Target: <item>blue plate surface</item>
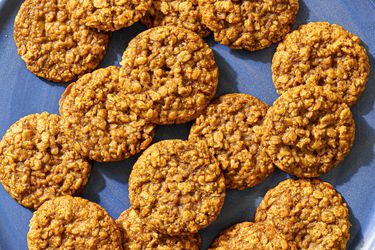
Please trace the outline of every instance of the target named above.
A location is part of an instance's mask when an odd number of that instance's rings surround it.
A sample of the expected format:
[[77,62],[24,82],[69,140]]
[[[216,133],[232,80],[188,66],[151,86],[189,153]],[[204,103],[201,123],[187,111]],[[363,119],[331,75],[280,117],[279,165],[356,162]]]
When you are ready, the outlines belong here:
[[[352,109],[356,125],[356,139],[351,152],[340,166],[320,178],[333,184],[342,195],[350,207],[351,231],[351,238],[348,244],[348,249],[375,249],[375,154],[374,150],[375,134],[375,81],[374,77],[375,61],[375,3],[371,0],[300,0],[300,10],[295,28],[301,24],[313,21],[326,21],[339,24],[360,37],[368,51],[372,70],[368,84],[358,103]],[[35,76],[27,70],[25,64],[18,55],[13,38],[13,24],[15,16],[22,2],[21,0],[0,0],[0,136],[4,135],[8,127],[20,118],[29,114],[43,112],[58,113],[58,101],[66,86],[45,81]],[[219,89],[217,95],[234,92],[242,92],[251,94],[271,105],[278,96],[274,88],[271,77],[271,60],[276,46],[257,52],[237,51],[215,43],[210,36],[206,41],[213,48],[220,71]],[[100,164],[95,163],[89,182],[82,196],[101,205],[116,219],[122,211],[129,207],[128,190],[128,177],[137,156],[121,162]],[[201,231],[203,242],[202,249],[207,249],[210,243],[219,231],[237,222],[254,219],[255,209],[268,189],[276,185],[282,180],[290,177],[281,171],[276,171],[263,183],[251,189],[240,191],[229,191],[221,214],[213,224]],[[9,250],[18,250],[27,249],[26,237],[32,212],[16,203],[0,185],[0,249]],[[145,29],[141,24],[132,26],[114,33],[106,56],[101,66],[118,65],[122,54],[130,40],[137,34]],[[159,126],[155,141],[171,138],[186,139],[191,124],[174,126]]]

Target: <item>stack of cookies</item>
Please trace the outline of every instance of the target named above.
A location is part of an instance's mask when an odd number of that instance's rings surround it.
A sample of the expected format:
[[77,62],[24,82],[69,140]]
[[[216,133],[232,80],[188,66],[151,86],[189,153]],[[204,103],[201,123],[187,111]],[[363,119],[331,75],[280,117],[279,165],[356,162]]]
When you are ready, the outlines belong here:
[[[15,40],[21,56],[31,71],[40,77],[57,82],[75,81],[68,86],[60,100],[60,116],[46,113],[30,115],[23,118],[10,127],[0,143],[0,181],[12,197],[22,205],[36,210],[30,224],[28,243],[30,249],[82,248],[97,249],[200,249],[201,239],[198,232],[212,223],[220,213],[227,189],[241,190],[254,187],[272,174],[276,167],[301,179],[284,181],[267,192],[257,211],[255,221],[239,223],[222,232],[212,244],[210,249],[345,249],[349,236],[349,212],[339,193],[328,183],[313,178],[326,173],[339,164],[349,152],[354,140],[355,126],[350,109],[363,91],[369,75],[368,58],[359,38],[339,26],[321,22],[307,24],[288,34],[295,21],[299,6],[297,0],[251,1],[211,0],[158,0],[118,1],[64,0],[25,0],[15,20]],[[218,86],[218,71],[213,52],[202,38],[208,36],[212,31],[217,41],[236,49],[260,50],[284,39],[278,46],[272,62],[273,81],[280,96],[271,107],[251,95],[240,93],[226,94],[211,102]],[[91,169],[90,161],[107,162],[124,160],[144,150],[134,166],[129,179],[129,197],[131,206],[121,214],[116,223],[99,205],[77,197],[86,185]],[[121,67],[112,66],[95,70],[104,56],[109,40],[108,32],[132,25],[139,19],[150,28],[132,39],[122,56]],[[164,140],[151,145],[157,125],[180,124],[193,121],[188,140]]]

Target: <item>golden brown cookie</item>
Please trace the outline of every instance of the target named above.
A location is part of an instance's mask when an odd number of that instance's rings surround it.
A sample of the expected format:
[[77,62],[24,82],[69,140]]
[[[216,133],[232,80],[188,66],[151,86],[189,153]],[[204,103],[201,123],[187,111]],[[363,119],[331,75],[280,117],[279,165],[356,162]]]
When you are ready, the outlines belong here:
[[253,249],[262,250],[285,250],[290,249],[289,245],[285,238],[281,233],[277,232],[276,228],[272,225],[265,223],[261,223],[243,222],[234,225],[222,232],[220,234],[215,240],[212,244],[209,249],[212,250],[255,250]]
[[277,92],[281,94],[290,88],[300,85],[308,84],[321,85],[328,85],[332,87],[332,90],[342,96],[344,101],[350,106],[355,103],[363,91],[369,76],[370,68],[367,53],[365,49],[361,44],[360,38],[354,35],[338,25],[325,22],[314,22],[301,26],[296,30],[287,35],[284,41],[279,44],[272,60],[272,76]]
[[215,93],[218,81],[218,71],[213,52],[201,37],[191,31],[176,27],[166,26],[159,26],[143,32],[133,39],[124,53],[121,64],[120,79],[125,89],[130,108],[137,114],[153,123],[162,124],[185,123],[197,117],[207,106]]
[[142,223],[135,211],[131,208],[125,210],[116,221],[121,229],[123,237],[123,250],[139,249],[148,250],[154,249],[163,250],[200,250],[201,240],[200,236],[198,233],[190,235],[178,236],[172,236],[164,235],[152,230],[148,229],[145,224]]
[[215,40],[232,48],[237,49],[245,49],[251,51],[259,50],[268,47],[272,44],[280,41],[288,33],[295,22],[299,7],[298,0],[274,0],[270,1],[258,0],[245,0],[241,1],[235,0],[198,0],[200,9],[202,16],[203,23],[214,32]]
[[148,28],[165,25],[178,26],[192,31],[198,34],[199,36],[204,37],[208,36],[212,32],[202,23],[202,19],[198,4],[198,0],[153,0],[151,7],[146,14],[141,20]]
[[244,189],[254,186],[262,181],[272,173],[274,166],[270,158],[261,145],[261,134],[256,130],[259,130],[268,109],[268,105],[251,95],[235,93],[222,96],[214,102],[208,106],[205,112],[197,118],[190,131],[189,138],[190,141],[202,141],[206,142],[211,152],[219,162],[224,174],[226,182],[226,187],[232,189]]
[[129,194],[130,204],[139,217],[149,228],[164,234],[177,235],[197,233],[201,229],[206,227],[215,220],[219,213],[224,202],[225,194],[225,181],[218,162],[212,157],[204,143],[200,142],[195,143],[179,140],[166,140],[154,144],[144,151],[135,164],[129,178]]
[[129,109],[128,105],[124,97],[124,93],[118,81],[119,68],[112,65],[111,67],[99,69],[83,76],[76,82],[68,86],[60,101],[60,112],[63,118],[63,126],[64,130],[69,137],[73,139],[76,151],[96,161],[103,162],[122,160],[136,154],[147,147],[151,142],[155,133],[155,126],[141,118]]
[[141,18],[151,6],[151,0],[67,0],[67,9],[71,14],[73,19],[77,20],[82,24],[92,28],[96,28],[100,30],[109,31],[113,31],[130,26]]
[[280,183],[274,188],[268,191],[256,211],[256,222],[265,221],[274,225],[279,232],[283,233],[291,246],[295,246],[298,249],[345,249],[350,236],[349,231],[350,226],[349,215],[347,204],[343,202],[341,195],[328,183],[316,179],[310,180],[306,179],[294,180],[289,179]]
[[36,209],[47,200],[64,195],[77,195],[82,191],[88,180],[90,173],[91,167],[90,163],[81,157],[78,153],[74,151],[60,128],[60,116],[45,113],[29,115],[19,120],[9,128],[0,143],[0,180],[6,190],[17,202],[26,207]]
[[339,164],[349,152],[352,146],[355,135],[355,124],[349,107],[343,102],[341,97],[332,92],[327,88],[315,85],[303,85],[291,89],[287,91],[276,100],[273,105],[268,111],[263,124],[262,133],[263,133],[262,144],[276,166],[289,173],[301,177],[316,177],[327,172]]
[[78,197],[64,196],[46,202],[34,213],[29,226],[30,228],[27,236],[28,246],[29,250],[50,249],[93,249],[122,250],[121,239],[121,233],[116,223],[100,205]]
[[109,35],[86,27],[71,19],[66,9],[67,0],[26,0],[22,5],[16,17],[14,25],[14,38],[18,48],[18,52],[30,71],[38,76],[54,82],[69,82],[86,73],[91,71],[96,68],[104,57],[109,40]]

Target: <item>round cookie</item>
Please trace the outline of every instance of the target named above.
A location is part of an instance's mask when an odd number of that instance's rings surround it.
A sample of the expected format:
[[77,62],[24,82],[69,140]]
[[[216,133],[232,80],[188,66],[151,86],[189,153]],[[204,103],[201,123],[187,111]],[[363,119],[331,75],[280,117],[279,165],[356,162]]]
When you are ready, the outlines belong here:
[[161,26],[153,28],[141,33],[129,43],[121,61],[120,80],[124,85],[130,108],[137,114],[153,123],[162,124],[185,123],[197,117],[206,107],[214,95],[218,81],[218,71],[213,52],[200,36],[191,31],[176,27],[166,26]]
[[107,31],[113,31],[130,26],[136,22],[145,15],[146,11],[150,8],[152,0],[124,0],[120,1],[116,0],[67,0],[67,10],[72,14],[72,18],[89,27]]
[[290,249],[289,245],[285,238],[281,233],[277,232],[276,228],[271,225],[266,223],[261,223],[243,222],[234,225],[220,233],[220,234],[215,240],[210,247],[209,250],[225,250],[229,249],[234,250],[252,250],[250,249],[267,250],[271,249],[274,250],[285,250]]
[[101,33],[71,20],[66,8],[67,0],[26,0],[23,3],[16,17],[14,25],[14,38],[18,49],[18,53],[25,62],[29,70],[38,76],[54,82],[69,82],[86,73],[91,71],[97,67],[105,55],[109,40],[109,35],[105,33]]
[[189,140],[193,142],[200,140],[206,142],[211,152],[219,162],[224,174],[226,182],[226,187],[232,189],[244,189],[254,186],[262,181],[272,173],[274,166],[270,158],[261,145],[261,135],[258,131],[268,110],[268,105],[256,98],[250,95],[237,93],[224,95],[208,106],[205,112],[197,118],[190,131]]
[[225,194],[225,180],[218,163],[211,155],[204,143],[200,142],[195,143],[179,140],[166,140],[154,144],[147,149],[139,158],[133,167],[129,180],[129,194],[130,204],[139,217],[149,228],[164,234],[177,235],[197,233],[201,229],[206,227],[215,220],[219,213],[224,202]]
[[28,246],[29,250],[46,249],[97,249],[122,250],[121,239],[121,233],[116,223],[100,205],[78,197],[64,196],[46,202],[34,213],[29,226],[30,228],[27,236]]
[[135,211],[131,207],[130,209],[125,210],[116,221],[121,229],[123,237],[123,249],[140,249],[149,250],[153,249],[166,250],[172,250],[176,249],[185,250],[199,250],[201,243],[201,239],[199,234],[186,235],[182,236],[172,236],[164,235],[152,230],[148,229],[141,221]]
[[147,147],[151,142],[155,133],[155,126],[141,118],[129,109],[127,102],[125,100],[124,93],[119,83],[119,67],[112,66],[107,68],[99,69],[83,76],[76,82],[68,86],[60,101],[60,112],[63,118],[63,126],[64,130],[69,137],[73,139],[76,151],[93,160],[101,162],[105,162],[122,160],[136,154]]
[[330,25],[328,22],[314,22],[301,26],[296,30],[287,35],[284,41],[279,44],[272,60],[272,76],[277,92],[281,94],[290,88],[300,85],[309,84],[333,86],[332,90],[342,96],[344,101],[350,106],[355,103],[363,91],[369,76],[370,68],[367,54],[365,49],[361,44],[360,38],[352,34],[340,26],[335,24]]
[[204,37],[208,36],[212,32],[202,23],[202,19],[198,4],[198,0],[153,0],[151,7],[146,14],[141,20],[148,28],[165,25],[178,26],[192,31],[198,34],[199,36]]
[[355,135],[355,124],[349,107],[344,103],[340,97],[329,90],[330,89],[314,85],[303,85],[291,89],[287,91],[277,99],[267,113],[263,125],[262,131],[263,135],[262,140],[262,144],[275,165],[281,169],[291,174],[301,177],[316,177],[327,172],[339,164],[349,152],[352,146]]
[[62,132],[60,128],[60,116],[45,113],[29,115],[19,120],[9,128],[0,143],[0,179],[5,189],[17,202],[26,207],[36,209],[47,200],[64,195],[77,195],[82,191],[88,180],[91,169],[90,163],[84,159],[76,152],[72,148],[67,139]]
[[215,40],[234,49],[245,49],[251,51],[259,50],[268,47],[272,44],[280,41],[288,33],[295,22],[299,7],[298,0],[275,0],[271,1],[257,0],[245,0],[241,1],[233,0],[198,0],[200,9],[202,16],[203,23],[214,32]]
[[274,188],[268,191],[256,211],[256,222],[266,221],[274,225],[278,231],[284,234],[290,245],[300,249],[346,249],[346,245],[349,238],[349,229],[351,225],[349,221],[349,213],[347,204],[343,202],[341,195],[328,183],[315,179],[311,180],[307,179],[293,180],[289,179],[280,183]]

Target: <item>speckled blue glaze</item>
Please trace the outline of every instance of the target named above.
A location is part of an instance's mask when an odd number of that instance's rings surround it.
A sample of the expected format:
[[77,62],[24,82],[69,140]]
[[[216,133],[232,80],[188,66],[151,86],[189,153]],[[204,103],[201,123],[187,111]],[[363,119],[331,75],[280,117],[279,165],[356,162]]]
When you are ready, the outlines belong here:
[[[372,70],[369,82],[360,100],[352,109],[356,125],[356,139],[351,152],[340,166],[320,178],[333,184],[342,195],[350,207],[351,231],[351,238],[348,245],[348,249],[375,249],[375,154],[374,150],[375,136],[375,81],[374,76],[375,60],[375,3],[371,0],[300,0],[300,10],[295,28],[301,24],[313,21],[326,21],[339,24],[361,37],[368,51]],[[39,78],[30,73],[17,53],[13,37],[13,22],[22,0],[0,0],[0,137],[4,134],[7,128],[20,118],[29,114],[43,112],[58,113],[58,102],[60,97],[66,85],[52,83]],[[277,97],[271,78],[271,60],[276,46],[257,52],[237,51],[215,43],[211,37],[205,39],[213,49],[220,71],[219,89],[217,95],[234,92],[242,92],[251,94],[271,105]],[[128,190],[128,179],[132,166],[138,157],[133,157],[122,162],[101,164],[95,163],[90,179],[83,196],[102,205],[116,219],[123,210],[129,207]],[[243,191],[229,191],[221,214],[212,225],[201,231],[203,242],[202,249],[207,249],[210,243],[219,231],[237,222],[254,219],[255,210],[267,190],[289,176],[277,170],[263,183],[251,189]],[[26,237],[32,212],[16,203],[0,185],[0,249],[9,250],[18,250],[27,249]],[[101,66],[118,65],[122,54],[128,43],[135,35],[144,30],[142,25],[138,24],[114,33],[106,56]],[[185,125],[159,127],[155,141],[170,138],[187,138],[190,123]]]

